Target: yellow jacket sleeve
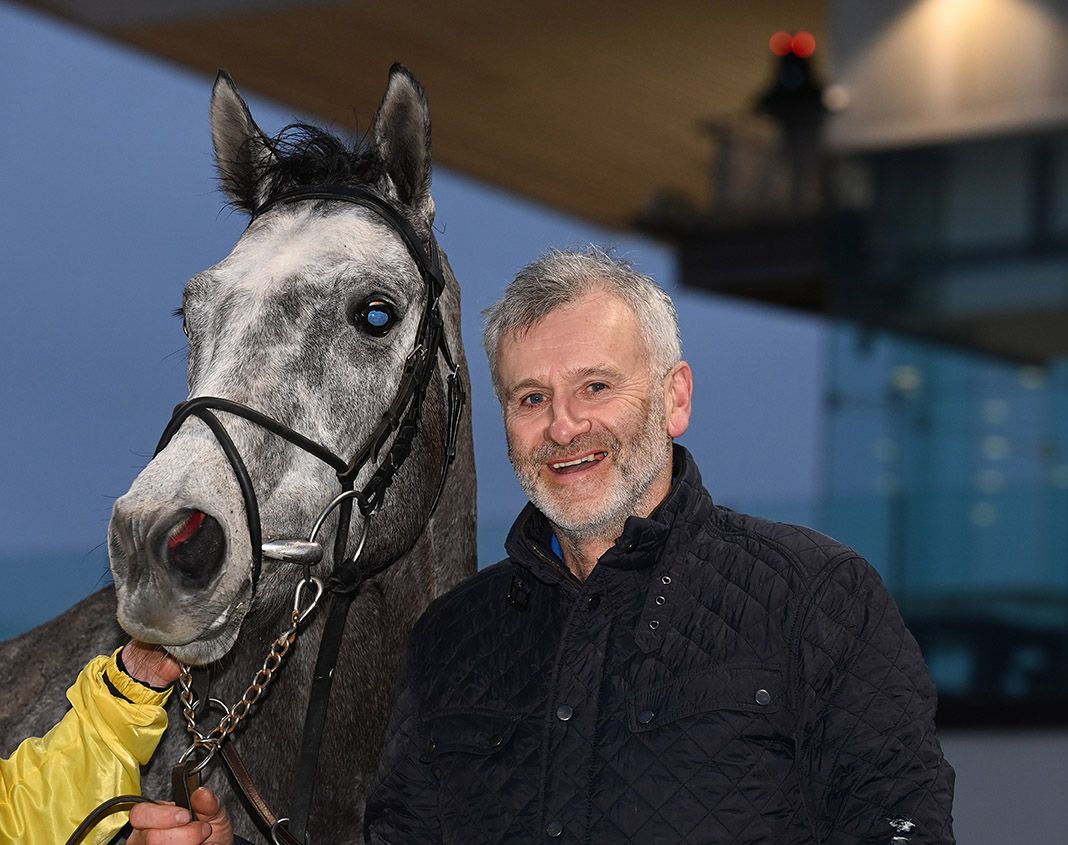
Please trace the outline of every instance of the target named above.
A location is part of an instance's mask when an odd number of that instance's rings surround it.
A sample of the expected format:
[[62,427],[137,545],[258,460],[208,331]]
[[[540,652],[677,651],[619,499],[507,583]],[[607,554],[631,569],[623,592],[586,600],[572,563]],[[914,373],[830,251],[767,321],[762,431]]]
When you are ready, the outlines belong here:
[[[140,794],[140,766],[146,764],[155,750],[168,723],[164,706],[170,691],[158,693],[132,679],[118,668],[116,654],[92,659],[66,694],[73,708],[43,737],[24,740],[9,759],[0,760],[0,842],[24,845],[56,845],[64,842],[87,814],[104,801],[121,794]],[[95,844],[108,842],[128,820],[128,813],[120,812],[108,816],[82,841]],[[105,672],[112,686],[125,698],[115,695],[104,681]]]

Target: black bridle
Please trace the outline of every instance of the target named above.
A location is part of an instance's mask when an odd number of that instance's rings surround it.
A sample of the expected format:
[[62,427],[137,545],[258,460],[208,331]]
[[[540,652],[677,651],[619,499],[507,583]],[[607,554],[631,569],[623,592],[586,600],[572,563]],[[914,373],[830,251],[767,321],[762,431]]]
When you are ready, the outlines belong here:
[[[413,348],[407,356],[395,397],[362,447],[349,461],[254,408],[222,398],[201,395],[178,404],[153,454],[157,454],[165,448],[190,415],[200,418],[215,436],[235,474],[244,503],[251,547],[253,585],[257,584],[264,554],[257,496],[243,459],[214,411],[221,411],[242,417],[306,451],[334,469],[344,498],[329,505],[321,518],[336,506],[340,509],[334,548],[335,569],[329,585],[334,592],[355,590],[361,581],[387,567],[392,561],[369,568],[355,560],[344,561],[353,499],[366,519],[382,506],[385,493],[409,454],[420,423],[422,405],[440,353],[448,372],[448,428],[441,476],[430,514],[440,501],[449,468],[455,456],[460,417],[466,398],[465,387],[449,348],[440,311],[440,299],[445,284],[436,242],[431,234],[427,251],[412,226],[390,203],[365,188],[345,186],[322,186],[291,190],[269,200],[256,211],[253,220],[277,205],[301,201],[322,200],[349,202],[374,211],[404,242],[426,286],[426,296]],[[378,466],[361,491],[354,490],[355,480],[370,461]],[[304,563],[308,560],[298,555],[279,558]],[[380,453],[392,438],[390,449],[380,461]]]
[[[295,841],[303,840],[312,799],[319,749],[326,717],[330,688],[349,606],[361,583],[391,566],[402,554],[370,564],[360,560],[369,518],[381,508],[386,492],[409,454],[420,425],[422,406],[440,354],[447,371],[447,423],[446,448],[438,486],[426,520],[430,519],[440,501],[450,467],[454,459],[466,392],[458,366],[450,352],[440,311],[440,298],[446,286],[434,234],[428,235],[428,249],[405,217],[391,204],[372,191],[359,187],[331,185],[290,190],[267,201],[255,211],[252,220],[281,204],[319,200],[347,202],[371,210],[401,238],[416,265],[427,290],[414,344],[406,359],[394,399],[365,443],[349,460],[253,408],[221,397],[197,396],[177,405],[156,449],[156,455],[165,448],[190,415],[202,420],[217,440],[236,477],[244,503],[252,554],[251,585],[256,589],[264,557],[302,564],[308,579],[308,568],[323,557],[316,536],[326,517],[336,508],[338,515],[333,552],[334,567],[325,584],[332,601],[318,651],[293,790],[294,802],[285,836]],[[308,539],[280,540],[264,546],[256,493],[244,461],[215,412],[222,412],[243,418],[316,457],[334,469],[341,492],[323,508]],[[354,501],[364,519],[364,535],[352,557],[346,557]],[[369,464],[376,467],[364,487],[355,490],[356,479]],[[234,773],[234,763],[224,750],[223,756]]]

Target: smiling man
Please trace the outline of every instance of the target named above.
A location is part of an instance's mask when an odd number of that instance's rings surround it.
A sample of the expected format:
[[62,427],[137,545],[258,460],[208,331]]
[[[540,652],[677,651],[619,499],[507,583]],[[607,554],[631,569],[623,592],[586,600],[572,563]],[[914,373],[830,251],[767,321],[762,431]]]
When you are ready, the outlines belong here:
[[[534,326],[514,329],[493,342],[496,386],[503,407],[511,459],[521,485],[540,512],[553,524],[568,568],[581,580],[589,576],[599,557],[615,543],[630,515],[647,516],[666,496],[670,488],[672,461],[671,439],[685,432],[690,416],[691,371],[680,359],[677,331],[672,331],[652,348],[646,342],[635,311],[623,298],[603,288],[597,288],[552,310]],[[658,309],[662,320],[671,313],[666,296],[647,303],[636,290],[642,307]],[[502,330],[491,322],[493,334],[500,335]]]
[[486,315],[485,344],[506,427],[511,461],[530,500],[506,540],[507,560],[486,569],[431,606],[415,629],[377,788],[367,804],[367,837],[375,843],[767,843],[951,843],[952,770],[943,758],[934,728],[935,692],[915,642],[874,570],[850,549],[809,529],[758,520],[714,505],[687,450],[673,443],[690,425],[692,372],[681,356],[675,307],[656,283],[598,251],[552,253],[524,269]]

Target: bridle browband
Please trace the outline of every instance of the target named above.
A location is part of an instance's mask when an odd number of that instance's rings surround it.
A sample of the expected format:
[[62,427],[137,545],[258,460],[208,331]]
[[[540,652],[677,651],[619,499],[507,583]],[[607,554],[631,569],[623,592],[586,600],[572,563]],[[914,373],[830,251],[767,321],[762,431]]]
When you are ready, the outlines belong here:
[[[267,200],[253,213],[249,224],[272,208],[284,204],[315,200],[348,202],[373,211],[403,241],[425,284],[426,295],[414,344],[405,361],[395,397],[364,444],[349,461],[262,412],[220,397],[198,396],[177,405],[154,453],[162,452],[190,415],[199,418],[214,435],[235,475],[244,503],[252,554],[251,583],[255,591],[264,557],[304,565],[306,581],[311,580],[308,569],[324,556],[317,535],[326,518],[337,508],[338,516],[333,552],[334,568],[325,583],[332,600],[319,647],[293,788],[294,804],[287,827],[280,826],[262,800],[230,742],[221,751],[240,788],[276,841],[291,843],[303,841],[312,800],[319,749],[325,722],[331,684],[349,606],[361,583],[386,569],[406,552],[371,565],[360,560],[370,517],[381,508],[388,488],[409,455],[420,425],[422,406],[440,354],[447,371],[447,433],[442,469],[427,523],[439,504],[456,450],[466,391],[458,366],[449,349],[440,310],[440,298],[446,286],[434,233],[428,234],[427,247],[410,223],[392,204],[368,189],[341,184],[292,189]],[[316,457],[335,471],[341,492],[322,509],[308,538],[278,540],[264,545],[256,492],[243,459],[215,412],[241,417]],[[346,556],[354,501],[364,519],[363,535],[353,556]],[[376,467],[362,489],[355,489],[356,479],[369,464]]]

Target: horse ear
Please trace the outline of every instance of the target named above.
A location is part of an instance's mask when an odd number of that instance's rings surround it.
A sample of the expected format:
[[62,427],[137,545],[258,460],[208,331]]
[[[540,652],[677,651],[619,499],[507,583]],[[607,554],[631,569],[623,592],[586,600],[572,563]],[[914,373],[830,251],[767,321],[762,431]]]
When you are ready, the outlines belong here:
[[431,129],[429,109],[423,88],[411,73],[399,63],[391,67],[387,90],[373,121],[372,136],[400,201],[417,212],[429,223],[433,222],[435,207],[430,193],[431,171],[431,156],[430,147]]
[[224,71],[220,70],[214,83],[211,102],[211,127],[218,174],[222,188],[238,209],[252,214],[265,198],[266,188],[263,177],[267,165],[274,157],[273,147],[269,139],[255,123],[248,107],[230,76]]

